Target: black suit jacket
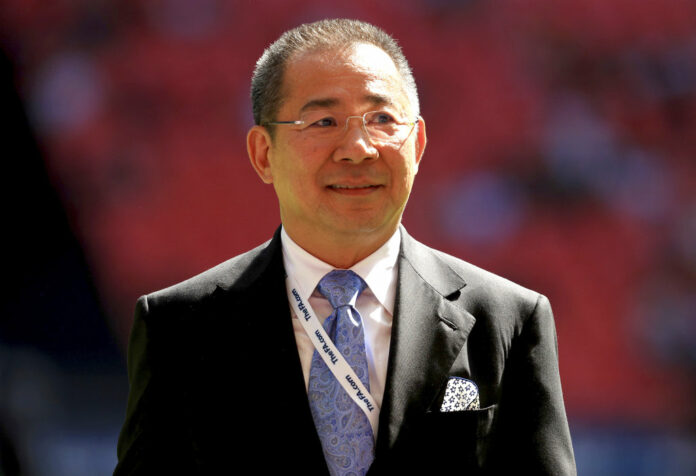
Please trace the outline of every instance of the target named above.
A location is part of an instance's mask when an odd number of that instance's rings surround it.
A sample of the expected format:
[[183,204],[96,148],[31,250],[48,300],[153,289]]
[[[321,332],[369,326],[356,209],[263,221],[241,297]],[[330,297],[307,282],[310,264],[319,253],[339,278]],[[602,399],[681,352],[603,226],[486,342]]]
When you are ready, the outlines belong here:
[[[368,474],[507,474],[562,475],[575,474],[575,464],[559,379],[555,327],[547,298],[413,240],[402,227],[398,285],[385,392],[381,409],[375,460]],[[178,285],[139,298],[128,351],[130,391],[126,420],[119,439],[116,475],[151,474],[328,474],[310,411],[287,301],[279,231],[272,240]],[[438,412],[449,376],[460,376],[474,381],[479,386],[481,410],[444,413]]]

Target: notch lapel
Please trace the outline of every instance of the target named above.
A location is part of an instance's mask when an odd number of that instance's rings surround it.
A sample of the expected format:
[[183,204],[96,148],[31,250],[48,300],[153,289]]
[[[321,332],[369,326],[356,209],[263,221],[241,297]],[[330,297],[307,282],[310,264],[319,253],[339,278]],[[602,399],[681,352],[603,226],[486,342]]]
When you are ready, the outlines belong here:
[[393,447],[404,433],[408,432],[408,422],[411,417],[422,415],[430,408],[439,391],[446,382],[451,366],[459,354],[476,319],[458,302],[460,291],[466,284],[463,279],[448,266],[430,249],[411,238],[402,226],[402,241],[399,259],[399,274],[385,393],[380,415],[380,429],[377,444],[377,456]]
[[[301,453],[308,457],[303,466],[303,475],[326,474],[327,470],[321,446],[310,410],[287,297],[279,227],[270,243],[252,261],[242,264],[246,272],[231,286],[219,285],[214,294],[218,302],[216,308],[221,315],[228,316],[233,309],[236,320],[248,338],[237,344],[245,346],[241,353],[236,349],[219,347],[220,352],[235,356],[220,359],[220,365],[229,370],[243,365],[250,393],[253,397],[255,411],[238,411],[235,415],[237,426],[267,439],[271,436],[278,443],[272,443],[274,457],[268,461],[267,447],[260,447],[249,454],[250,459],[259,456],[260,464],[265,464],[267,468],[279,468]],[[270,389],[268,383],[269,377],[273,383]],[[238,361],[240,353],[245,362]]]

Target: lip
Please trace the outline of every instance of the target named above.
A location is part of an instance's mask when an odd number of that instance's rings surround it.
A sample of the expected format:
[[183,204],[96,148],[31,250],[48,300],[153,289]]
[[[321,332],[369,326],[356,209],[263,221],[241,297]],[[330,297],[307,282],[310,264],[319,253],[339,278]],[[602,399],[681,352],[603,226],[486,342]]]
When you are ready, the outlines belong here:
[[384,187],[383,185],[377,184],[331,184],[326,187],[329,191],[343,195],[354,196],[358,196],[367,195],[372,193]]

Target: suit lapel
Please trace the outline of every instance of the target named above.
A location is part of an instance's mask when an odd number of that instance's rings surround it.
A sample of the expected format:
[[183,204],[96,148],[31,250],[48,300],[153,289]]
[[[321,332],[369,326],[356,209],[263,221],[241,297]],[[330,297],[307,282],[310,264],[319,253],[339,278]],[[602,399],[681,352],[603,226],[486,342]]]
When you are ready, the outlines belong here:
[[[218,309],[227,314],[233,308],[236,318],[244,322],[244,333],[249,337],[244,343],[248,348],[240,353],[250,360],[248,379],[258,412],[250,412],[239,417],[247,420],[250,427],[261,428],[281,444],[275,453],[280,460],[270,464],[280,463],[284,455],[310,455],[304,468],[305,474],[326,474],[326,467],[320,442],[311,415],[287,299],[280,233],[279,228],[271,241],[251,262],[242,264],[245,269],[244,275],[236,280],[233,287],[220,286],[216,291],[219,302]],[[239,366],[239,362],[232,362],[234,367]]]
[[[396,301],[385,393],[380,414],[380,428],[377,443],[377,457],[392,448],[409,429],[409,419],[424,414],[430,407],[448,377],[450,368],[463,346],[475,320],[458,301],[460,290],[467,284],[430,249],[414,240],[401,227],[402,239]],[[279,420],[287,431],[281,431],[285,454],[306,454],[308,463],[307,474],[321,474],[327,471],[309,407],[286,296],[280,237],[278,231],[269,244],[249,263],[244,264],[245,274],[233,287],[221,286],[216,293],[222,313],[236,308],[235,315],[245,315],[244,321],[248,335],[264,336],[264,344],[276,350],[274,356],[254,367],[260,376],[276,375],[280,387],[287,390],[273,402],[274,411],[268,413],[268,424],[276,425]],[[264,303],[264,316],[259,316],[258,303]],[[283,296],[278,301],[267,296]],[[248,352],[257,352],[258,348],[252,346]],[[260,418],[249,415],[250,420]]]
[[472,315],[458,305],[457,299],[466,283],[430,249],[412,239],[401,227],[402,242],[399,260],[399,274],[385,393],[380,415],[380,426],[377,444],[377,456],[394,446],[400,437],[408,431],[409,418],[423,414],[431,405],[448,376],[451,366],[460,352],[475,321]]

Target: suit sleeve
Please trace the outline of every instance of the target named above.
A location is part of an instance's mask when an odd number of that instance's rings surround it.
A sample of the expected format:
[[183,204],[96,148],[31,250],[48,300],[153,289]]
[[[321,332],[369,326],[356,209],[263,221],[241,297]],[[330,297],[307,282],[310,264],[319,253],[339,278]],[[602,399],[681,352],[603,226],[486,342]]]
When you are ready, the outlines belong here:
[[137,302],[134,321],[130,336],[127,355],[128,365],[129,392],[125,422],[120,434],[117,449],[118,463],[113,476],[157,474],[181,474],[182,466],[176,467],[175,461],[185,456],[186,448],[180,447],[184,439],[177,436],[178,432],[176,405],[174,393],[171,387],[172,362],[166,362],[166,353],[160,340],[165,340],[153,330],[153,316],[147,297],[143,296]]
[[576,475],[576,469],[568,424],[564,406],[559,371],[556,332],[551,308],[547,299],[540,295],[532,312],[524,321],[520,334],[514,339],[506,367],[500,403],[497,433],[499,454],[493,460],[496,470],[492,474],[512,474],[523,469],[523,473],[541,475]]

